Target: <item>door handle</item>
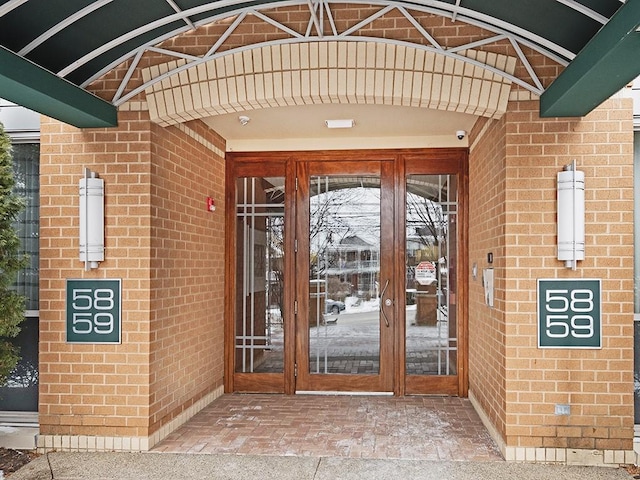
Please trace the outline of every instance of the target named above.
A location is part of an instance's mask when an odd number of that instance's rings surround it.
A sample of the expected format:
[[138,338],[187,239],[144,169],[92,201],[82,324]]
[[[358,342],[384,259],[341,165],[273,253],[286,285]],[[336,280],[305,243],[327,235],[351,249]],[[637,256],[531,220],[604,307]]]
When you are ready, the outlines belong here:
[[[393,305],[393,300],[389,298],[388,297],[385,301],[384,296],[386,291],[389,285],[390,280],[389,282],[388,278],[383,289],[380,296],[381,301],[383,301],[384,305],[388,307],[389,306]],[[381,313],[387,327],[391,326],[388,318],[384,310],[382,303],[381,303],[379,307],[379,309],[380,313]]]

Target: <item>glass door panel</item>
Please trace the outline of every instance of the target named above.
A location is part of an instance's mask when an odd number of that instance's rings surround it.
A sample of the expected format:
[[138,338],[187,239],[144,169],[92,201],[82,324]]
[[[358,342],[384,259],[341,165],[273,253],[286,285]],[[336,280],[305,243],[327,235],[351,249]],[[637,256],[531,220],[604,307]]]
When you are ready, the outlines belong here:
[[310,210],[309,233],[310,256],[309,341],[309,370],[311,374],[379,374],[380,367],[380,178],[356,176],[315,176],[310,179]]
[[235,373],[282,373],[284,369],[284,299],[285,279],[283,274],[284,264],[284,178],[249,177],[236,179],[236,226],[236,255],[235,356]]
[[455,175],[408,175],[406,187],[406,293],[406,375],[450,376],[457,375],[458,344],[457,335],[455,270],[457,258],[457,183]]
[[297,391],[349,391],[388,392],[392,390],[394,304],[391,297],[394,285],[392,276],[393,254],[393,162],[375,161],[333,162],[311,162],[299,166],[298,225],[299,250],[296,256],[296,264],[301,266],[298,272],[298,301],[300,306],[297,317],[296,336]]

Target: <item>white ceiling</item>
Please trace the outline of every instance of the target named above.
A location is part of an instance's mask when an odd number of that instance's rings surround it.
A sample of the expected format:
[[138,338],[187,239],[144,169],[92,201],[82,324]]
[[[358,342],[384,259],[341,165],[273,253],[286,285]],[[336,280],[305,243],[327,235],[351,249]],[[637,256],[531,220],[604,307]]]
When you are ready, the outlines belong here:
[[[421,108],[375,105],[319,104],[314,105],[268,108],[216,116],[203,119],[207,124],[226,139],[228,150],[249,150],[265,148],[265,144],[279,144],[281,149],[300,148],[301,142],[307,141],[326,144],[327,140],[332,140],[332,144],[326,147],[344,148],[355,147],[354,143],[367,145],[371,148],[392,146],[397,149],[399,143],[405,143],[407,147],[426,146],[467,146],[467,138],[461,141],[455,136],[458,130],[469,131],[478,117],[472,115]],[[324,123],[329,119],[353,119],[355,123],[354,127],[349,129],[328,129]],[[239,119],[242,115],[249,118],[249,122],[243,126]]]

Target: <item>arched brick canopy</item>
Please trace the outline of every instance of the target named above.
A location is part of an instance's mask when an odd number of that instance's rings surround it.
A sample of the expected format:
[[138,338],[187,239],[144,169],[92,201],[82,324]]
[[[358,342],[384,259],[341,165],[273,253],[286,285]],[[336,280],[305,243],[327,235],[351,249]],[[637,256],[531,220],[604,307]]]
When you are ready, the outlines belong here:
[[[507,77],[513,73],[516,61],[511,57],[483,52],[469,53],[471,59],[504,72],[504,76],[465,61],[410,47],[370,42],[324,42],[316,44],[269,45],[257,48],[252,55],[236,52],[201,64],[203,68],[193,66],[163,81],[152,83],[152,79],[171,71],[178,72],[185,62],[173,62],[145,69],[145,77],[150,85],[146,95],[152,119],[164,126],[204,117],[263,108],[333,103],[408,106],[457,112],[489,117],[499,117],[504,113],[509,96],[511,82]],[[299,62],[303,57],[308,65],[304,67]]]

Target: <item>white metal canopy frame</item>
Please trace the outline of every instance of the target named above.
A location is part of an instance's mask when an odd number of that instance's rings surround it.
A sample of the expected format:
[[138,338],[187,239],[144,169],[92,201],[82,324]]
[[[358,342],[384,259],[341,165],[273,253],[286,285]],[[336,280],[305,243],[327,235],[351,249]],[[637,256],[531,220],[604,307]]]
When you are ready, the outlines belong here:
[[[397,2],[393,5],[385,5],[385,2],[365,2],[369,5],[379,5],[380,9],[376,13],[365,18],[356,25],[342,32],[338,32],[331,11],[331,5],[339,2],[322,1],[310,3],[308,26],[306,32],[300,33],[273,19],[256,8],[240,10],[225,32],[209,49],[205,55],[198,57],[146,45],[138,49],[126,76],[112,100],[113,105],[119,106],[155,84],[180,72],[223,56],[230,55],[236,52],[269,45],[304,42],[341,41],[365,42],[370,41],[400,45],[405,45],[457,59],[469,64],[483,68],[525,88],[538,95],[543,94],[544,88],[534,70],[520,46],[525,45],[565,66],[567,62],[561,57],[541,48],[524,38],[493,28],[497,32],[493,37],[448,48],[443,47],[413,16],[412,11],[433,13],[427,8],[412,8],[411,12],[403,5],[407,2]],[[394,10],[400,12],[412,25],[421,36],[428,41],[428,45],[419,44],[381,37],[374,37],[355,34],[369,24]],[[462,52],[486,45],[503,41],[504,39],[510,42],[530,76],[531,80],[518,78],[505,69],[465,56]],[[249,44],[234,49],[219,51],[220,46],[242,23],[250,15],[259,18],[289,35],[287,39]],[[152,51],[183,59],[185,63],[155,77],[128,92],[126,86],[145,51]],[[330,34],[323,34],[325,18],[329,24]],[[107,72],[117,65],[111,65],[97,76]],[[90,84],[95,79],[91,79],[82,86]]]
[[[618,75],[605,75],[609,96],[640,72],[640,65],[629,66],[628,55],[619,60],[614,52],[639,46],[640,0],[430,0],[406,1],[260,0],[248,2],[243,0],[140,0],[134,3],[123,0],[8,0],[0,3],[0,68],[0,96],[58,118],[50,111],[51,97],[62,105],[74,107],[99,123],[112,122],[115,108],[158,81],[187,68],[232,53],[229,49],[220,51],[226,39],[251,16],[252,22],[257,18],[285,33],[287,37],[280,40],[236,47],[235,51],[252,49],[269,44],[338,41],[372,41],[395,44],[410,44],[403,40],[365,36],[361,31],[376,20],[391,13],[403,15],[421,36],[422,44],[410,43],[414,47],[462,60],[500,75],[537,95],[545,94],[545,90],[522,49],[542,54],[563,66],[571,66],[579,56],[586,56],[585,66],[571,76],[582,78],[618,66]],[[448,48],[418,22],[416,15],[425,13],[445,17],[451,21],[480,27],[492,35],[477,41]],[[212,43],[205,54],[198,57],[158,47],[164,41],[222,19],[230,21],[227,30]],[[509,42],[527,72],[526,78],[517,78],[507,71],[464,56],[463,51],[505,41]],[[132,73],[145,52],[159,52],[185,61],[175,69],[134,88],[127,88]],[[127,61],[131,61],[130,70],[110,102],[105,102],[83,90],[102,76]],[[371,6],[378,9],[343,31],[338,29],[332,12],[338,4]],[[275,9],[304,6],[309,13],[305,32],[296,31],[271,17],[269,12]],[[79,114],[62,112],[63,121],[81,126],[94,126],[90,120],[76,118]],[[587,51],[591,43],[596,43],[594,54]],[[584,98],[584,92],[576,92],[572,98]],[[561,98],[570,88],[566,87],[560,94]],[[602,49],[614,55],[602,55]],[[608,57],[605,65],[600,57]]]

